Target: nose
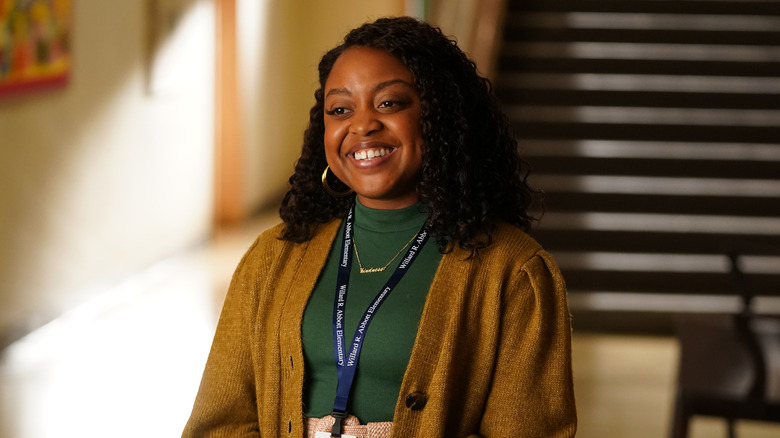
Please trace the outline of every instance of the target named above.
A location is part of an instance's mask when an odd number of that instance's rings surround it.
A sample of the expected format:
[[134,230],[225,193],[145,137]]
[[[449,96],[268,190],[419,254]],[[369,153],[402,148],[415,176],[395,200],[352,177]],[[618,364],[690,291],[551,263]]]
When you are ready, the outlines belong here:
[[365,110],[361,111],[357,111],[351,119],[350,131],[352,134],[365,137],[370,135],[375,132],[381,130],[383,125],[374,112],[369,110]]

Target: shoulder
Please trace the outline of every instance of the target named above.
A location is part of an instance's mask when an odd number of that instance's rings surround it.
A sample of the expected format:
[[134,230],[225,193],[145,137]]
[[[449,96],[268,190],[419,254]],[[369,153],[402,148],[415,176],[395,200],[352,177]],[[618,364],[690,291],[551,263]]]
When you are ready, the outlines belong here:
[[505,264],[522,265],[539,254],[544,251],[541,245],[533,238],[523,230],[511,224],[501,221],[497,225],[492,236],[491,244],[486,248],[479,250],[476,259],[484,258],[490,262],[496,262],[500,260]]
[[253,247],[261,247],[265,248],[268,247],[283,246],[287,244],[291,244],[294,242],[286,241],[281,239],[282,233],[284,229],[284,223],[280,222],[260,233],[256,239]]
[[244,259],[251,258],[256,258],[264,254],[272,253],[283,250],[287,245],[294,245],[293,242],[282,240],[281,238],[284,227],[284,223],[279,223],[267,229],[259,234],[247,251]]
[[508,247],[515,248],[518,252],[531,254],[543,249],[540,244],[526,232],[516,226],[505,222],[501,221],[497,223],[493,236],[492,244],[499,248],[504,248]]
[[560,277],[560,273],[557,264],[551,254],[546,251],[537,241],[522,230],[510,224],[501,222],[498,226],[494,235],[494,241],[499,251],[510,254],[513,259],[522,266],[522,270],[529,272],[549,271],[554,277]]
[[313,251],[318,253],[325,249],[329,249],[333,239],[337,232],[341,221],[334,220],[324,224],[318,224],[313,228],[312,237],[307,241],[299,243],[281,239],[285,224],[280,223],[262,232],[247,251],[241,263],[258,263],[267,262],[293,256],[302,256],[306,253]]
[[473,269],[501,277],[518,278],[549,276],[560,278],[560,271],[553,257],[532,237],[520,228],[505,222],[499,222],[492,236],[491,244],[487,247],[479,250],[474,257],[470,257],[470,252],[456,247],[447,257],[448,263],[459,264],[461,269]]

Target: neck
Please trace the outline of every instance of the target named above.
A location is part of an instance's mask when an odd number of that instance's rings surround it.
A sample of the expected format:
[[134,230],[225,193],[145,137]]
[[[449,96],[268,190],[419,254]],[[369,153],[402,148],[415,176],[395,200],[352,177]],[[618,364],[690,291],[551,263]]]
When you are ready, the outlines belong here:
[[360,203],[365,206],[373,209],[388,210],[392,210],[405,208],[414,205],[419,201],[416,193],[411,193],[400,198],[386,199],[381,199],[371,198],[358,194],[357,198]]
[[[396,209],[377,209],[366,206],[359,199],[355,206],[355,226],[361,230],[372,231],[383,233],[402,231],[412,231],[419,230],[427,218],[420,205],[416,204],[408,207]],[[362,236],[358,235],[358,239]]]

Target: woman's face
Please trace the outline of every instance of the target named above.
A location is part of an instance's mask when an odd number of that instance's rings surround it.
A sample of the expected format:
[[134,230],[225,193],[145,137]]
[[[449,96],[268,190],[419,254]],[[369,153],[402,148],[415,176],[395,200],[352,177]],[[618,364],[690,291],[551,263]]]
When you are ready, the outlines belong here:
[[417,202],[416,185],[420,178],[423,142],[420,125],[420,97],[414,85],[413,75],[397,58],[382,50],[363,47],[352,47],[343,52],[336,61],[325,84],[324,99],[325,150],[327,162],[335,175],[355,191],[361,203],[371,208],[394,209],[410,206]]

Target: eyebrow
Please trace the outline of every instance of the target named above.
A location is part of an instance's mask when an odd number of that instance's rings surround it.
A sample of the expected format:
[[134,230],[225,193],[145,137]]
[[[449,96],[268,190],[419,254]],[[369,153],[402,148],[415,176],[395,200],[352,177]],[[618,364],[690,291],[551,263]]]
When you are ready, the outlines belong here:
[[[391,85],[397,84],[401,84],[413,89],[417,88],[412,84],[407,81],[400,79],[392,79],[387,81],[382,82],[374,86],[371,91],[376,92]],[[345,88],[332,88],[326,94],[326,98],[332,95],[352,95],[352,93],[349,89]]]

